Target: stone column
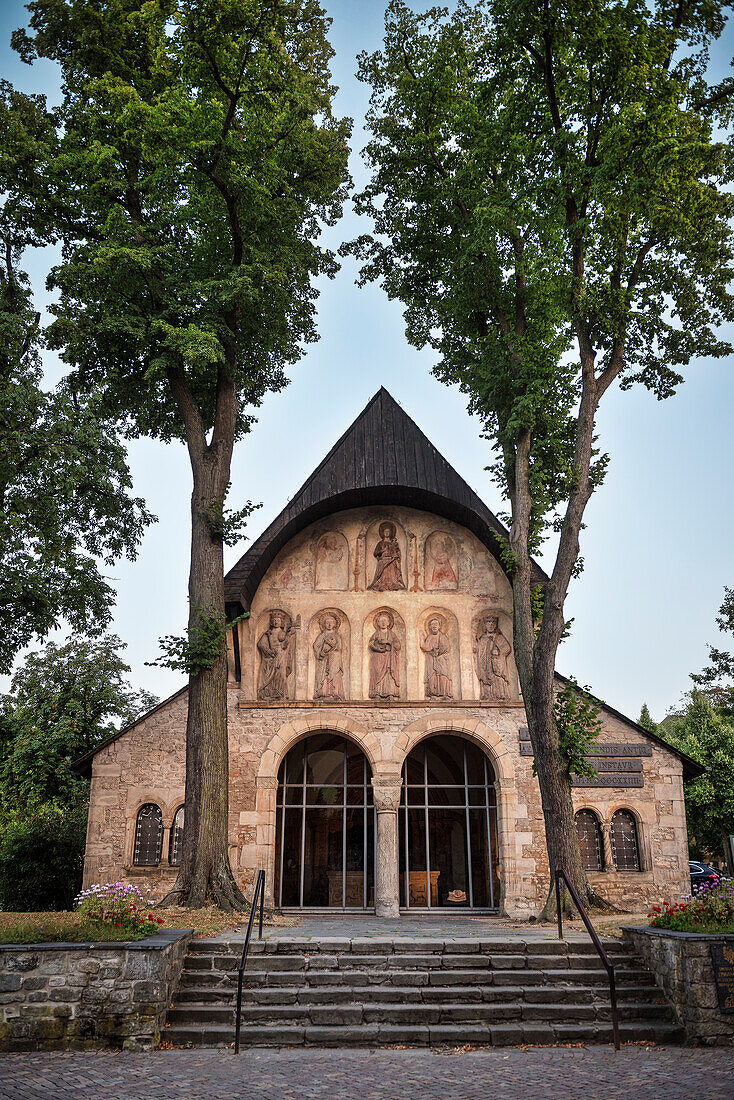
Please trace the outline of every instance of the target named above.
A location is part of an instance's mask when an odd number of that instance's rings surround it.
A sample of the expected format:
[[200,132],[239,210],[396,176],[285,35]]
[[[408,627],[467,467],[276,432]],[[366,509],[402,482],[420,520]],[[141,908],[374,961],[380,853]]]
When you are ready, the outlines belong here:
[[603,865],[605,871],[615,871],[614,865],[610,826],[607,822],[601,822],[601,828],[603,851]]
[[380,917],[397,918],[399,914],[398,814],[400,795],[400,781],[398,777],[391,777],[384,779],[375,776],[372,781],[377,819],[375,905],[376,915]]

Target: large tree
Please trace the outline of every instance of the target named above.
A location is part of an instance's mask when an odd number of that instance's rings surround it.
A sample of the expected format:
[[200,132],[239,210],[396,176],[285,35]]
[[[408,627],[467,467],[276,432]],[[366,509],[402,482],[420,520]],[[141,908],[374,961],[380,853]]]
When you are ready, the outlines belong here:
[[95,392],[73,396],[61,389],[44,390],[40,358],[43,336],[40,315],[34,304],[24,264],[26,252],[53,242],[55,213],[50,202],[50,163],[57,149],[56,122],[41,96],[24,95],[0,80],[0,673],[8,673],[18,652],[35,638],[42,638],[63,621],[77,631],[102,630],[109,621],[115,593],[101,569],[124,553],[133,558],[144,528],[151,521],[142,501],[130,497],[131,482],[124,449],[109,422],[101,417],[100,402]]
[[157,699],[148,692],[133,689],[126,677],[131,670],[120,654],[125,645],[116,636],[106,634],[98,637],[73,636],[62,644],[50,642],[41,650],[27,654],[12,678],[10,693],[0,697],[0,808],[4,814],[17,813],[24,815],[40,807],[63,810],[67,806],[88,795],[88,782],[73,772],[70,766],[74,759],[92,750],[123,725],[130,723],[157,703]]
[[189,619],[186,639],[172,646],[172,660],[190,672],[186,742],[186,823],[180,871],[174,891],[179,901],[197,907],[208,897],[225,906],[244,903],[227,861],[228,780],[223,542],[233,524],[224,510],[234,443],[251,428],[253,406],[286,384],[285,370],[316,337],[314,279],[337,271],[334,255],[316,244],[321,226],[337,220],[345,194],[349,122],[333,116],[326,17],[316,0],[35,0],[30,4],[32,36],[19,31],[14,42],[24,58],[49,57],[60,62],[63,79],[63,138],[56,166],[58,202],[66,217],[63,261],[52,277],[60,296],[49,338],[73,367],[72,388],[100,387],[110,408],[133,433],[186,441],[193,476]]
[[683,711],[667,717],[658,727],[661,735],[705,767],[705,774],[686,784],[685,799],[689,846],[693,857],[705,859],[724,855],[730,874],[734,872],[731,847],[729,837],[734,834],[734,720],[730,714],[722,713],[714,707],[703,692],[694,688]]
[[[374,220],[375,232],[350,246],[364,261],[361,280],[380,280],[390,297],[403,301],[409,341],[436,349],[438,378],[461,387],[496,447],[494,473],[510,505],[510,533],[504,556],[513,587],[515,653],[540,786],[550,866],[564,868],[584,901],[596,901],[582,869],[574,822],[570,774],[584,751],[584,730],[563,720],[553,687],[556,653],[567,626],[564,607],[571,580],[581,567],[579,543],[587,503],[603,476],[608,457],[597,448],[595,423],[600,402],[613,385],[645,384],[659,399],[672,394],[691,359],[729,354],[731,347],[716,334],[722,321],[734,319],[734,302],[727,289],[732,273],[731,149],[715,126],[730,120],[732,81],[711,89],[706,80],[707,49],[724,27],[724,5],[610,0],[461,0],[452,12],[437,7],[420,16],[398,0],[388,7],[384,48],[360,59],[359,77],[372,86],[367,159],[373,174],[356,207]],[[550,534],[558,538],[548,580],[541,588],[534,579],[531,556]]]

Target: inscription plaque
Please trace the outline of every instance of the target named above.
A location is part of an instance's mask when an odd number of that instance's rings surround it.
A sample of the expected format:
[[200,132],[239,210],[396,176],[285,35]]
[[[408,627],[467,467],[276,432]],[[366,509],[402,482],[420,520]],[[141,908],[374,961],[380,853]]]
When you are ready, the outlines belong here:
[[642,763],[640,759],[608,758],[597,758],[591,757],[591,762],[594,769],[598,772],[618,772],[641,773],[643,769]]
[[[618,744],[596,745],[588,755],[591,759],[600,758],[635,758],[652,756],[652,746],[641,744],[628,745]],[[520,730],[520,755],[532,755],[532,748],[529,735]],[[619,770],[629,770],[623,764]],[[593,764],[601,770],[602,765]]]
[[609,774],[598,775],[594,778],[572,776],[572,787],[613,787],[628,788],[637,787],[642,788],[644,785],[644,780],[642,775],[619,774]]
[[720,1011],[728,1013],[734,1013],[734,942],[730,943],[713,943],[710,948],[711,958]]

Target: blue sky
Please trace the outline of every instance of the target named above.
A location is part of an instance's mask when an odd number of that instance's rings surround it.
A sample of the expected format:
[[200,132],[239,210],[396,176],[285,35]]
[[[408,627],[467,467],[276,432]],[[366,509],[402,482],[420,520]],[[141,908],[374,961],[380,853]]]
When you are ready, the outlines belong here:
[[[645,700],[658,719],[689,688],[688,675],[705,663],[707,643],[721,641],[713,621],[726,584],[734,585],[734,519],[732,507],[734,359],[694,362],[677,396],[660,404],[643,389],[607,394],[598,421],[601,445],[612,454],[606,482],[587,508],[587,529],[581,538],[585,569],[570,593],[567,614],[575,619],[571,636],[561,647],[558,667],[634,718]],[[376,287],[356,288],[354,263],[346,261],[335,281],[325,282],[319,303],[320,340],[292,370],[289,388],[266,399],[252,434],[238,447],[233,461],[231,506],[247,499],[264,502],[249,522],[249,539],[254,539],[279,511],[380,386],[387,388],[464,478],[496,512],[506,507],[485,469],[492,456],[477,421],[467,415],[465,397],[432,378],[433,354],[416,352],[405,340],[401,308]],[[164,697],[182,684],[178,675],[145,665],[156,657],[158,636],[181,632],[185,622],[189,539],[190,468],[183,447],[139,440],[129,448],[136,491],[160,520],[146,535],[136,563],[120,562],[111,574],[119,594],[113,627],[125,643],[135,683]],[[357,53],[380,46],[384,5],[366,0],[333,0],[325,5],[332,17],[333,73],[340,90],[336,110],[355,119],[351,169],[357,185],[366,178],[360,156],[368,89],[354,78]],[[58,101],[58,77],[52,63],[23,66],[9,48],[10,31],[26,22],[21,0],[2,0],[0,7],[0,72],[24,91],[44,91],[52,102]],[[347,208],[343,219],[327,238],[333,247],[369,228]],[[54,256],[47,251],[28,258],[40,305],[48,301],[43,281]],[[734,38],[729,27],[713,54],[714,67],[723,75],[734,53]],[[59,377],[59,365],[50,354],[44,361],[50,383]],[[247,546],[228,550],[226,565],[231,566]]]

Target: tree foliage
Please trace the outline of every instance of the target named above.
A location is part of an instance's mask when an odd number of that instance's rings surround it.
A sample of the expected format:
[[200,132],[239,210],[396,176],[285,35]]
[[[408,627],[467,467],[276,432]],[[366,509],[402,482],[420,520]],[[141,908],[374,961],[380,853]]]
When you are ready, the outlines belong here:
[[62,644],[48,643],[41,651],[30,653],[13,677],[10,692],[0,700],[0,803],[7,813],[26,813],[39,806],[62,809],[88,791],[88,782],[70,770],[70,764],[156,704],[156,698],[148,692],[134,690],[126,677],[131,670],[120,655],[124,646],[114,634],[97,638],[73,637]]
[[69,909],[81,884],[89,791],[89,781],[72,771],[70,765],[77,758],[95,748],[120,728],[154,706],[157,700],[147,692],[133,690],[126,676],[131,671],[121,656],[122,642],[112,634],[94,638],[75,636],[62,644],[48,643],[42,650],[28,654],[13,678],[10,692],[0,699],[0,908],[16,910]]
[[[709,664],[699,673],[692,674],[691,678],[700,690],[705,693],[716,708],[730,717],[734,717],[734,654],[710,645],[708,651]],[[725,587],[725,597],[720,607],[716,622],[722,632],[734,635],[734,589]]]
[[689,755],[706,769],[704,774],[686,784],[685,799],[690,851],[694,858],[710,858],[725,855],[731,870],[731,857],[728,838],[734,834],[734,722],[730,715],[720,713],[701,690],[694,689],[682,713],[670,716],[659,727],[662,735],[674,745]]
[[[373,174],[356,201],[357,211],[371,217],[375,231],[348,246],[363,261],[361,281],[379,280],[389,296],[404,303],[408,340],[437,352],[436,376],[463,389],[496,449],[493,472],[512,509],[507,559],[513,587],[515,652],[539,779],[551,865],[564,866],[582,896],[594,901],[582,870],[574,826],[569,771],[554,710],[554,671],[557,648],[567,628],[563,609],[569,584],[581,567],[580,539],[586,505],[603,478],[608,459],[598,445],[595,423],[599,404],[613,382],[625,389],[639,382],[661,399],[672,394],[695,357],[728,355],[733,349],[719,334],[721,323],[734,319],[732,229],[732,149],[717,126],[731,122],[731,82],[709,87],[706,76],[710,43],[723,33],[726,7],[717,0],[710,4],[604,0],[459,0],[454,9],[435,8],[418,15],[401,0],[391,0],[383,49],[360,57],[359,77],[372,87],[365,155]],[[552,529],[559,535],[556,556],[540,603],[531,556]]]
[[26,249],[42,247],[53,239],[53,209],[49,166],[57,145],[55,122],[40,96],[23,95],[0,80],[0,672],[8,673],[17,652],[35,637],[42,638],[62,620],[78,631],[102,630],[109,621],[114,591],[101,569],[124,554],[133,559],[144,528],[152,519],[141,500],[132,498],[125,451],[114,434],[114,426],[101,417],[99,397],[93,391],[72,396],[62,388],[50,393],[43,389],[39,350],[43,345],[43,333],[22,263]]

